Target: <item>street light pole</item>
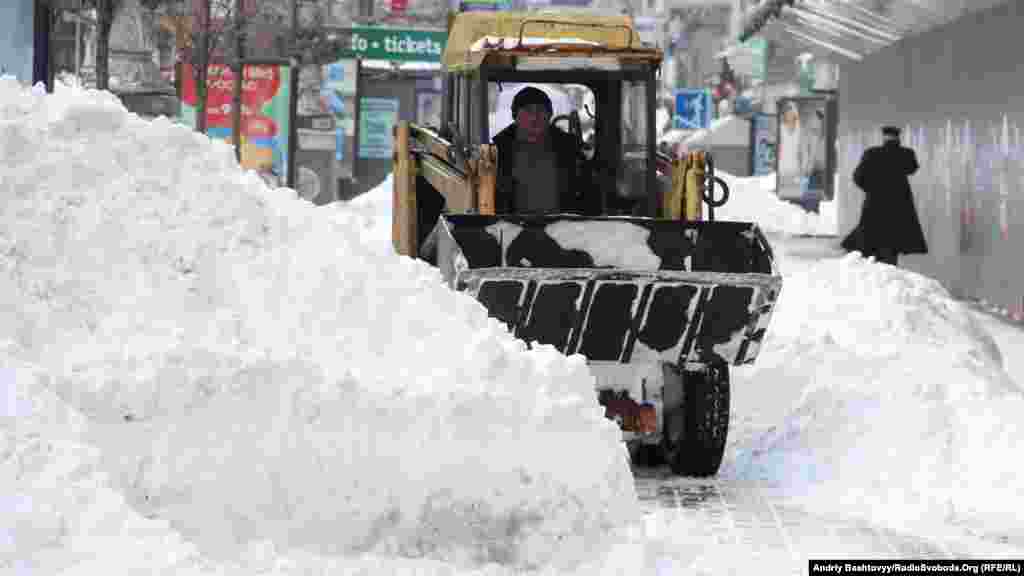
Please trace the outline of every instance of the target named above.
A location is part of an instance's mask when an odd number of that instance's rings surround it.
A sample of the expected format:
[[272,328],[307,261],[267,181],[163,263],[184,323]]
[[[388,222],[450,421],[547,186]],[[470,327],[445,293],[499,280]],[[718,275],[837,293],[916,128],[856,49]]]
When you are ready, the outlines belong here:
[[289,34],[289,45],[288,49],[290,60],[289,120],[288,127],[286,174],[286,187],[296,190],[296,183],[297,125],[297,94],[299,86],[298,80],[301,63],[300,55],[296,53],[299,17],[298,0],[291,0],[291,24]]

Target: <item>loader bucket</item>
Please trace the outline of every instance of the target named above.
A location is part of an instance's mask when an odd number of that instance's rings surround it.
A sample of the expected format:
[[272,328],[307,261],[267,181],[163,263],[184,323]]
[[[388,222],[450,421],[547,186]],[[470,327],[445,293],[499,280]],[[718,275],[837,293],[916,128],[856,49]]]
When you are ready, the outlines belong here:
[[456,289],[468,291],[520,339],[554,346],[565,354],[580,353],[592,362],[632,363],[636,362],[707,363],[716,361],[736,365],[752,363],[756,358],[782,284],[766,239],[755,224],[740,222],[686,222],[635,217],[591,217],[570,215],[526,216],[442,215],[430,236],[436,262],[447,282]]

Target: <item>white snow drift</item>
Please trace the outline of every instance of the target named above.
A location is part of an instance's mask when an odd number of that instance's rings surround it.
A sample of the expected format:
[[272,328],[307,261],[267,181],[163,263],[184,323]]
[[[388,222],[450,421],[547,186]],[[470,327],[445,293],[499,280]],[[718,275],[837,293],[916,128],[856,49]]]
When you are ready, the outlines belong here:
[[787,275],[772,330],[758,363],[737,388],[771,386],[790,391],[794,402],[784,417],[738,443],[731,474],[762,479],[780,487],[784,493],[815,509],[865,517],[878,524],[925,534],[937,526],[970,525],[997,532],[1021,532],[1018,510],[1024,508],[1016,440],[1024,432],[1017,416],[1024,408],[1024,393],[1004,372],[999,349],[962,304],[954,301],[936,281],[853,254],[795,270]]
[[[444,288],[436,271],[417,261],[385,254],[361,240],[368,217],[345,207],[318,209],[286,189],[268,190],[255,174],[240,171],[229,148],[163,119],[147,122],[127,113],[112,95],[66,88],[51,96],[32,93],[6,78],[0,85],[0,194],[3,198],[0,234],[0,341],[7,340],[12,359],[34,365],[41,378],[18,379],[28,400],[55,393],[87,418],[89,432],[117,486],[137,511],[167,520],[203,553],[230,556],[247,542],[268,540],[281,549],[304,548],[323,554],[378,553],[514,566],[576,562],[636,514],[633,482],[616,426],[603,418],[583,358],[566,358],[547,346],[528,351],[472,299]],[[32,478],[5,467],[4,483],[16,494],[30,490]],[[22,560],[43,554],[44,539],[16,549]],[[49,452],[43,465],[67,467],[62,452]],[[5,425],[4,444],[28,442]]]
[[[755,222],[765,231],[793,235],[829,236],[838,234],[837,206],[838,202],[822,202],[817,214],[805,211],[798,205],[779,199],[774,191],[776,179],[774,174],[749,178],[739,178],[718,169],[715,173],[724,180],[730,191],[730,197],[724,206],[715,209],[715,219],[725,220]],[[716,196],[722,194],[716,191]]]
[[[579,358],[566,359],[547,347],[526,351],[474,302],[441,286],[436,271],[390,252],[389,183],[349,205],[316,208],[239,171],[229,149],[163,120],[148,123],[130,115],[111,96],[64,89],[49,97],[0,81],[0,498],[0,571],[37,573],[288,574],[503,574],[534,564],[547,574],[655,573],[659,566],[681,573],[723,573],[751,559],[747,543],[702,545],[702,525],[666,510],[639,527],[636,498],[618,432],[594,402],[593,380]],[[715,216],[756,222],[771,232],[785,279],[781,298],[757,365],[734,371],[729,452],[718,482],[756,480],[819,514],[854,516],[923,534],[950,526],[1024,539],[1022,485],[1016,445],[1024,403],[1020,385],[1007,378],[993,342],[937,284],[915,274],[853,256],[806,263],[786,253],[786,236],[826,230],[829,216],[812,216],[781,202],[755,179],[732,179],[733,200]],[[785,566],[757,564],[766,571],[791,572]]]

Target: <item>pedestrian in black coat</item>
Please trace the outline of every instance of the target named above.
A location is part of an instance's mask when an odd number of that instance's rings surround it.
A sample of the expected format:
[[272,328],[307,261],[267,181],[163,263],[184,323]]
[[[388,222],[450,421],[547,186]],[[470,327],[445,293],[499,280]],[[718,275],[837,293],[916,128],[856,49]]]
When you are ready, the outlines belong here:
[[853,174],[853,180],[865,193],[860,219],[856,227],[840,244],[848,251],[860,251],[865,257],[874,256],[877,261],[893,265],[897,264],[899,254],[927,253],[927,246],[914,203],[908,178],[917,171],[919,167],[914,150],[900,145],[899,128],[887,126],[882,129],[884,140],[883,146],[872,147],[866,150]]

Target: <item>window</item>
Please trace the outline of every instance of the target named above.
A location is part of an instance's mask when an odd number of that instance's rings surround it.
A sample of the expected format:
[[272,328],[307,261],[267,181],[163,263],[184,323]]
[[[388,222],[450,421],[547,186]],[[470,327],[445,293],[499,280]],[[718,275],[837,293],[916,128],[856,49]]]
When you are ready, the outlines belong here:
[[[524,87],[528,85],[537,87],[546,92],[552,101],[554,117],[575,111],[579,113],[584,136],[593,128],[593,122],[584,110],[584,105],[588,106],[592,113],[594,109],[594,95],[588,87],[581,84],[521,83],[499,82],[490,82],[488,86],[488,114],[489,132],[491,139],[514,122],[511,109],[515,94]],[[562,121],[557,124],[562,129],[568,132],[568,122]]]
[[[621,105],[620,141],[622,165],[617,186],[620,197],[638,200],[651,198],[647,176],[647,168],[651,153],[648,149],[647,133],[648,113],[648,84],[645,80],[626,80],[622,82]],[[640,205],[646,205],[643,200]],[[644,211],[650,211],[649,207]]]

